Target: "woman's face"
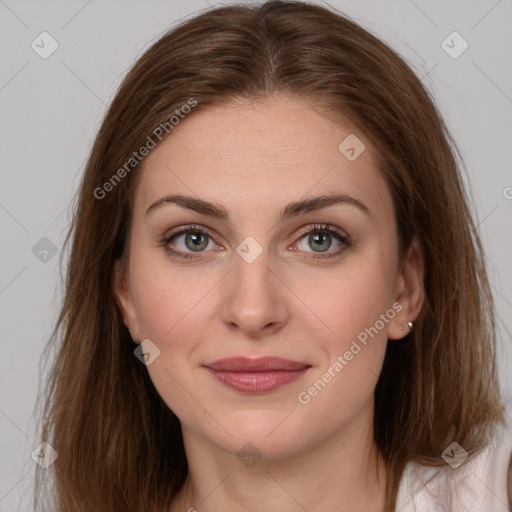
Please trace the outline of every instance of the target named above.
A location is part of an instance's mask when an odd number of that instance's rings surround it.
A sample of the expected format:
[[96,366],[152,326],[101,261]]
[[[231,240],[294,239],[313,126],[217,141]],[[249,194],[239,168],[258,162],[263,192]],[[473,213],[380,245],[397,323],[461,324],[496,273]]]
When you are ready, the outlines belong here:
[[[234,454],[250,442],[264,457],[275,458],[293,454],[356,424],[368,426],[372,422],[374,389],[381,369],[388,339],[400,339],[408,333],[407,322],[415,319],[420,306],[418,279],[422,268],[412,252],[404,267],[399,266],[397,233],[391,194],[375,166],[374,149],[365,136],[348,124],[332,124],[305,100],[280,94],[259,103],[242,102],[192,113],[176,126],[171,135],[145,158],[141,179],[135,192],[128,269],[117,273],[115,294],[133,339],[152,355],[146,368],[160,396],[182,422],[182,428]],[[223,372],[209,369],[217,360],[235,357],[251,358],[277,357],[301,363],[258,372],[228,363]],[[339,196],[340,201],[322,202],[313,199]],[[171,195],[189,199],[171,201]]]

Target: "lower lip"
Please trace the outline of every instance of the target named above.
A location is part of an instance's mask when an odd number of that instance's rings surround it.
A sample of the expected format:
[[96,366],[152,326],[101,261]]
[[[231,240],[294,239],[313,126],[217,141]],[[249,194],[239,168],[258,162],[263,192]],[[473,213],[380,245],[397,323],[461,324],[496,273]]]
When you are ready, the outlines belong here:
[[282,370],[259,372],[241,372],[219,371],[207,368],[220,382],[231,388],[241,392],[252,393],[257,393],[268,392],[279,388],[284,385],[299,379],[309,368],[309,366],[299,370]]

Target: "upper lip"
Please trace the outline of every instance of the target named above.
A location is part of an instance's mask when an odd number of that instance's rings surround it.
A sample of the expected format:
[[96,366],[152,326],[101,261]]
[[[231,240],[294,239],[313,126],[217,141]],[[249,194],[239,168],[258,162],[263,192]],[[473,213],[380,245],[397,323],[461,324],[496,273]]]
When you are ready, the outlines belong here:
[[298,370],[309,367],[310,365],[292,360],[278,357],[263,357],[255,359],[240,356],[224,358],[204,365],[208,368],[219,371],[242,372],[260,372],[286,370]]

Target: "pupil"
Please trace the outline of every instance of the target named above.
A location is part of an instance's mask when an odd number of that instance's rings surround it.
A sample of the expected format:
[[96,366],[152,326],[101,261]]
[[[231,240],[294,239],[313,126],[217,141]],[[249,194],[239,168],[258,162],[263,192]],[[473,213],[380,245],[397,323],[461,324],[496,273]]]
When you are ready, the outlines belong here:
[[[196,233],[190,234],[189,232],[186,236],[185,242],[188,248],[194,251],[197,251],[203,249],[207,246],[206,236],[202,233]],[[188,242],[192,242],[192,245],[189,245]]]
[[310,242],[314,241],[315,244],[319,242],[322,243],[327,241],[327,244],[324,244],[324,247],[320,247],[320,252],[322,252],[329,249],[330,244],[330,235],[327,233],[317,233],[310,235]]

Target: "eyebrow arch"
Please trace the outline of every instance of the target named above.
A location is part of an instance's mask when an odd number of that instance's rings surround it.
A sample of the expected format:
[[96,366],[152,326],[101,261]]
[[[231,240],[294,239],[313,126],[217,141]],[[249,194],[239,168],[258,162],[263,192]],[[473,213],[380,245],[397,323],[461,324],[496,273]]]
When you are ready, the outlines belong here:
[[[279,215],[280,220],[285,220],[313,211],[319,210],[335,204],[344,204],[356,207],[366,214],[370,216],[369,208],[359,200],[351,196],[344,194],[329,194],[297,201],[290,203],[282,209]],[[229,220],[229,213],[225,208],[217,204],[193,197],[181,195],[167,195],[152,203],[146,211],[146,215],[168,204],[175,204],[188,209],[223,220]]]

